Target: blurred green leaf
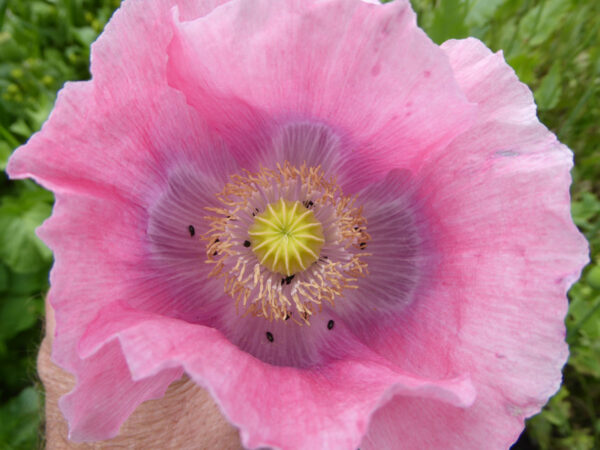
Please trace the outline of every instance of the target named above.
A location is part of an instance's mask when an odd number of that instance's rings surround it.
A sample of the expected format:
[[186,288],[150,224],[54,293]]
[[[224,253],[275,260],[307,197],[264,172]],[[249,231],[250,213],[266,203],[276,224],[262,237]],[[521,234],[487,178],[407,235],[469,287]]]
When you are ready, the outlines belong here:
[[74,35],[79,43],[88,48],[94,41],[97,38],[98,32],[91,27],[81,27],[79,28],[74,28],[73,31]]
[[40,407],[41,403],[40,394],[32,387],[27,387],[19,395],[0,407],[0,443],[4,449],[32,449],[38,447],[38,430],[40,426],[41,409]]
[[500,6],[508,0],[471,0],[468,7],[468,11],[465,18],[465,23],[471,27],[477,27],[483,25],[492,18]]
[[553,439],[552,435],[553,431],[553,425],[544,417],[544,413],[531,417],[527,422],[527,429],[530,436],[537,444],[541,450],[546,450],[550,448],[550,444]]
[[597,339],[590,339],[586,337],[581,337],[578,342],[577,345],[573,347],[571,356],[569,362],[578,372],[595,378],[600,380],[600,341]]
[[446,0],[441,3],[439,7],[435,9],[431,26],[428,33],[431,39],[436,43],[440,44],[449,39],[454,38],[462,38],[468,36],[468,29],[465,23],[465,19],[467,12],[465,3],[459,0]]
[[1,137],[6,141],[8,145],[12,146],[13,148],[18,146],[20,142],[12,135],[12,133],[1,125],[0,126],[0,137]]
[[552,448],[552,434],[554,426],[564,431],[570,431],[570,421],[572,412],[571,407],[568,401],[569,392],[564,385],[555,396],[550,401],[546,406],[542,413],[528,420],[527,426],[536,441],[542,450]]
[[37,272],[29,273],[18,273],[14,272],[10,273],[8,292],[13,295],[20,296],[26,296],[37,295],[48,289],[48,278],[47,267],[44,267]]
[[3,64],[1,66],[8,67],[4,64],[8,61],[14,61],[23,58],[24,54],[23,50],[21,48],[10,33],[4,32],[0,32],[0,54],[3,56],[0,60]]
[[50,194],[40,189],[33,191],[24,191],[18,198],[4,197],[0,205],[0,257],[6,265],[16,272],[25,273],[35,272],[47,265],[51,258],[51,251],[35,236],[35,229],[51,214]]
[[559,439],[559,442],[562,448],[572,450],[595,450],[595,439],[593,435],[589,429],[574,429],[571,435],[567,437]]
[[546,420],[556,426],[564,429],[569,427],[569,421],[571,414],[571,407],[567,399],[569,395],[567,388],[563,386],[560,390],[550,401],[547,408],[543,414]]
[[564,83],[562,76],[561,62],[557,61],[553,65],[550,70],[542,80],[539,87],[535,92],[535,98],[537,105],[540,110],[546,110],[554,108],[558,103],[562,94],[562,87]]
[[0,141],[0,170],[3,170],[2,171],[6,169],[7,162],[9,157],[10,157],[12,150],[10,146],[4,141]]
[[534,72],[538,62],[536,60],[531,54],[519,54],[509,59],[508,62],[515,71],[521,81],[527,84],[532,83],[535,78],[535,74]]
[[8,4],[8,0],[0,0],[0,31],[1,31],[3,26],[4,20],[5,15]]
[[592,288],[597,290],[600,291],[600,267],[599,265],[595,265],[590,268],[590,269],[587,274],[586,279],[588,283]]
[[32,131],[36,131],[40,130],[43,124],[48,117],[52,109],[53,104],[47,96],[43,96],[40,100],[35,109],[28,109],[26,113],[32,124]]
[[9,284],[9,273],[7,269],[4,265],[4,264],[0,263],[0,293],[1,293],[5,292],[8,288]]
[[590,221],[598,215],[600,214],[600,201],[596,195],[590,192],[584,192],[579,200],[572,202],[571,210],[574,221],[577,226],[585,230],[593,226]]
[[520,23],[521,36],[526,38],[531,46],[536,46],[541,44],[547,40],[557,29],[563,21],[571,6],[571,0],[547,0],[541,2],[524,16]]
[[26,138],[30,136],[32,132],[32,131],[24,120],[20,119],[13,123],[9,128],[10,131],[15,134],[19,135],[24,138]]
[[40,311],[36,303],[31,299],[20,297],[8,297],[0,302],[0,341],[5,341],[15,336],[19,333],[33,326],[37,322]]

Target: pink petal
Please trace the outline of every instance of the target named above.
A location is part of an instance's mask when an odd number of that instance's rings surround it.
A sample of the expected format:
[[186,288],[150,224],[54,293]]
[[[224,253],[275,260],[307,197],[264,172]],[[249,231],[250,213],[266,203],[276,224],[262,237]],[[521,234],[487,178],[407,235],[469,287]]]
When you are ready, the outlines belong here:
[[[92,65],[91,70],[94,80],[104,92],[97,94],[102,96],[108,94],[111,102],[117,102],[141,95],[145,97],[149,94],[145,89],[150,86],[164,91],[166,76],[166,49],[173,36],[169,26],[160,26],[168,24],[172,8],[176,6],[185,20],[194,20],[204,16],[229,0],[161,0],[149,2],[145,0],[129,0],[120,7],[105,28],[101,36],[92,46]],[[123,97],[114,97],[116,88],[125,93],[125,88],[133,88],[135,95],[127,95]],[[139,39],[145,35],[148,39]]]
[[[240,350],[214,329],[129,309],[118,304],[105,308],[90,326],[81,343],[81,356],[91,361],[96,358],[103,345],[117,338],[121,344],[134,380],[141,380],[161,374],[181,365],[196,382],[210,391],[231,423],[239,427],[244,445],[250,448],[269,446],[285,449],[336,448],[352,448],[357,446],[367,427],[370,413],[396,395],[427,398],[461,407],[468,407],[473,401],[475,393],[467,376],[437,380],[418,378],[400,372],[357,342],[351,344],[352,354],[343,359],[312,370],[270,366]],[[292,414],[281,414],[293,405],[304,405]],[[351,333],[346,333],[346,338],[351,339]]]
[[[163,193],[152,206],[138,205],[116,195],[109,198],[76,195],[75,193],[57,193],[52,217],[38,230],[38,234],[54,252],[56,261],[51,273],[50,301],[56,312],[57,325],[53,356],[54,361],[68,370],[74,371],[77,367],[76,344],[85,329],[101,308],[116,300],[123,299],[138,308],[198,322],[209,323],[214,315],[215,305],[223,294],[223,284],[213,279],[207,280],[211,267],[204,263],[206,256],[206,245],[198,239],[205,230],[205,207],[215,203],[213,192],[219,190],[224,180],[222,167],[232,163],[223,160],[218,154],[210,159],[191,162],[170,173]],[[194,224],[196,236],[190,236],[188,226]]]
[[433,148],[442,148],[470,124],[474,110],[457,87],[445,55],[416,25],[415,17],[407,1],[396,1],[386,5],[374,5],[356,0],[346,1],[301,2],[292,0],[243,2],[233,0],[204,17],[193,21],[184,21],[174,12],[174,39],[169,49],[169,82],[185,94],[188,101],[212,127],[222,131],[239,161],[248,161],[260,146],[247,138],[264,133],[265,122],[282,123],[311,120],[325,123],[338,133],[352,140],[351,150],[378,160],[378,176],[384,176],[388,168],[418,164]]
[[183,370],[179,368],[167,369],[153,376],[137,381],[132,380],[128,365],[124,358],[119,343],[115,341],[106,345],[92,358],[80,362],[77,372],[77,386],[73,391],[59,400],[59,406],[69,424],[69,439],[75,442],[109,439],[117,435],[122,424],[141,403],[147,400],[161,398],[170,384],[182,376]]
[[369,275],[357,280],[358,289],[345,292],[343,297],[338,302],[339,308],[334,309],[364,342],[368,342],[379,329],[394,328],[398,326],[398,316],[418,298],[419,287],[430,282],[430,274],[435,272],[437,259],[428,242],[431,231],[426,223],[422,220],[424,209],[415,196],[413,187],[417,182],[408,170],[395,169],[390,171],[384,179],[371,184],[358,194],[358,202],[363,208],[362,212],[367,221],[366,229],[371,237],[364,250],[366,254],[364,258],[368,265]]
[[440,263],[433,282],[421,288],[415,301],[394,330],[371,344],[378,353],[387,355],[400,366],[423,375],[435,376],[450,370],[471,375],[478,393],[475,403],[470,409],[460,410],[431,401],[398,397],[377,413],[361,448],[381,448],[400,439],[407,448],[505,448],[515,441],[522,429],[524,419],[538,412],[560,385],[562,368],[568,355],[564,322],[567,306],[566,292],[588,260],[586,241],[573,224],[570,214],[569,187],[573,154],[537,121],[532,95],[498,54],[494,55],[476,39],[444,43],[459,83],[469,99],[479,105],[481,114],[476,125],[458,138],[424,167],[418,194],[428,207]]
[[[281,164],[286,161],[297,167],[304,165],[311,167],[321,167],[328,176],[335,177],[336,181],[346,195],[357,193],[363,186],[367,186],[373,182],[381,172],[381,163],[377,155],[362,155],[357,152],[356,144],[352,137],[339,131],[324,123],[314,120],[294,120],[287,122],[263,122],[270,125],[269,132],[262,136],[251,132],[253,144],[257,146],[255,154],[248,156],[250,167],[267,167],[276,168],[276,164]],[[248,149],[248,139],[245,139],[246,144],[243,149]]]
[[[223,1],[214,1],[168,0],[152,2],[133,0],[125,3],[115,14],[102,35],[92,47],[92,81],[66,84],[58,96],[54,110],[40,132],[35,134],[26,145],[18,149],[9,161],[7,171],[12,178],[33,178],[48,188],[59,191],[85,192],[98,197],[111,197],[117,195],[143,202],[156,191],[156,184],[161,182],[164,169],[178,159],[204,153],[202,157],[208,159],[219,147],[206,138],[206,131],[194,111],[187,106],[182,95],[169,87],[166,82],[166,49],[172,35],[168,26],[155,26],[159,23],[168,24],[172,6],[179,6],[187,18],[191,19],[207,13]],[[153,39],[139,39],[145,35],[151,35]]]
[[57,194],[53,214],[37,232],[55,253],[55,263],[50,276],[51,287],[48,298],[55,310],[56,325],[52,359],[62,367],[75,373],[79,363],[76,353],[77,343],[89,323],[103,306],[119,298],[126,298],[133,276],[125,278],[120,275],[125,271],[135,266],[144,253],[136,237],[143,233],[135,210],[128,204],[117,198],[107,201],[84,196]]

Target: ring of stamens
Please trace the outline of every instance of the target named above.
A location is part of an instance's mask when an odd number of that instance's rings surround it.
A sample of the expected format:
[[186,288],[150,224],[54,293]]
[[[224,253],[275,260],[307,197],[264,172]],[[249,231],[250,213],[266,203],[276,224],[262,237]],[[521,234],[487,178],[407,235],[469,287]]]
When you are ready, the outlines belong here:
[[[205,218],[209,223],[209,231],[201,237],[206,243],[207,263],[215,266],[209,275],[224,278],[224,292],[234,299],[238,311],[272,320],[289,320],[301,324],[309,324],[311,316],[321,310],[324,302],[334,305],[345,289],[355,289],[357,280],[368,273],[364,250],[370,238],[361,208],[355,206],[355,197],[344,196],[334,179],[327,179],[321,167],[293,166],[287,162],[274,169],[261,168],[256,174],[248,171],[234,175],[217,196],[222,206],[205,208],[212,213]],[[296,240],[299,236],[305,249]]]

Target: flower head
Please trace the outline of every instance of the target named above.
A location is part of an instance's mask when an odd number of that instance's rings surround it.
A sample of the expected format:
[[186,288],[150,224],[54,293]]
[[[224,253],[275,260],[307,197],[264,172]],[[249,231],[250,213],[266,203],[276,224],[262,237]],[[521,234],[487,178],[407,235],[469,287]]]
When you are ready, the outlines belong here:
[[45,127],[11,157],[8,170],[13,178],[32,177],[56,193],[54,213],[38,232],[55,253],[49,298],[57,313],[53,361],[77,376],[77,387],[60,401],[74,441],[110,438],[140,402],[161,396],[169,384],[184,373],[209,390],[248,448],[392,448],[400,441],[408,448],[492,448],[509,446],[522,431],[524,418],[536,413],[559,386],[568,351],[564,339],[565,293],[587,260],[586,243],[571,221],[569,210],[571,154],[537,119],[531,94],[502,59],[473,38],[435,46],[419,28],[407,0],[381,5],[356,0],[282,1],[126,0],[92,48],[92,81],[66,84]]

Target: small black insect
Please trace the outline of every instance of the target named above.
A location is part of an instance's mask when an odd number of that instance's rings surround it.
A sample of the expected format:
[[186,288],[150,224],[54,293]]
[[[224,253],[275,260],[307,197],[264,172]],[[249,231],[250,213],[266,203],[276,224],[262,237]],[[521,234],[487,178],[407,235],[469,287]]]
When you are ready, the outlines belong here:
[[334,320],[329,320],[327,326],[328,329],[331,330],[333,329],[335,323]]
[[287,311],[284,319],[285,321],[286,319],[286,321],[290,319],[291,318],[291,314],[293,313],[288,313]]
[[251,242],[247,240],[245,240],[243,244],[245,248],[246,247],[247,248],[251,246]]
[[355,225],[354,230],[359,230],[359,228],[360,227],[356,226]]
[[261,211],[257,208],[256,209],[255,207],[254,212],[252,212],[252,215],[253,217]]
[[214,242],[215,243],[221,242],[220,241],[220,239],[218,238],[216,238]]
[[307,200],[303,202],[303,204],[306,208],[310,209],[313,205],[314,207],[314,202],[311,200]]
[[188,230],[191,237],[194,237],[195,233],[195,229],[193,225],[189,225]]
[[282,278],[282,286],[285,282],[285,284],[289,285],[295,276],[295,274],[293,274],[284,278]]
[[213,256],[217,256],[218,255],[218,251],[215,251],[213,254]]
[[365,247],[366,249],[366,244],[365,242],[361,242],[359,245],[359,246],[361,249],[362,251]]
[[273,342],[274,340],[273,334],[272,333],[267,331],[266,334],[267,339],[269,342]]

